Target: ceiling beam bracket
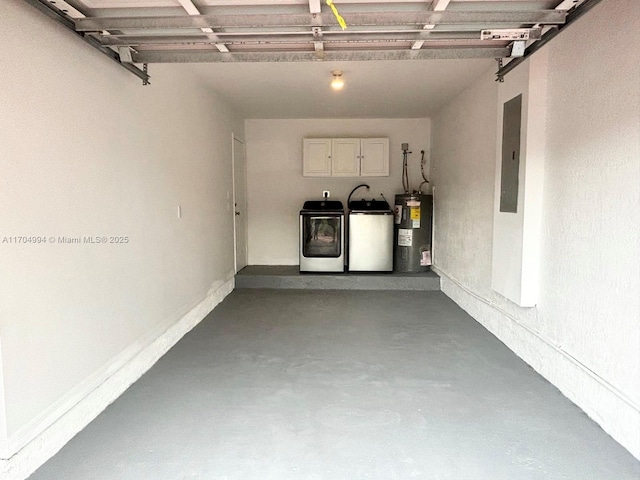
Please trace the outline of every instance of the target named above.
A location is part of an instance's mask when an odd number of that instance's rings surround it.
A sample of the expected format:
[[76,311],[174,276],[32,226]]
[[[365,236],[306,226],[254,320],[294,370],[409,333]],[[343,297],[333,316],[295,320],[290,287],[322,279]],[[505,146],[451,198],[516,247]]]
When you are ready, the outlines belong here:
[[[498,68],[500,71],[503,67],[504,63],[503,58],[499,57],[495,59],[496,60],[498,64]],[[504,81],[504,77],[502,76],[497,76],[496,81],[500,83],[503,83]]]
[[148,64],[146,63],[143,64],[143,68],[142,70],[146,76],[146,77],[142,79],[143,85],[144,86],[150,85],[150,77],[148,74]]

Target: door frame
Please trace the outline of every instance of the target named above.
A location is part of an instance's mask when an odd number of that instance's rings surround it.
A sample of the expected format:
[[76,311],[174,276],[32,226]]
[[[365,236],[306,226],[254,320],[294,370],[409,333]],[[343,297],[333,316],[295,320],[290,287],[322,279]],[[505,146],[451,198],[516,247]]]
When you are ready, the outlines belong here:
[[236,212],[237,197],[236,180],[236,141],[243,145],[244,157],[244,161],[242,167],[243,178],[242,179],[244,194],[244,201],[245,209],[248,210],[247,192],[246,157],[246,143],[232,132],[232,160],[231,164],[232,170],[232,196],[231,201],[233,221],[234,255],[234,267],[235,273],[238,273],[238,231],[237,224],[239,220],[244,223],[244,240],[246,261],[248,264],[248,232],[247,211],[245,211],[242,219],[239,219],[235,212]]

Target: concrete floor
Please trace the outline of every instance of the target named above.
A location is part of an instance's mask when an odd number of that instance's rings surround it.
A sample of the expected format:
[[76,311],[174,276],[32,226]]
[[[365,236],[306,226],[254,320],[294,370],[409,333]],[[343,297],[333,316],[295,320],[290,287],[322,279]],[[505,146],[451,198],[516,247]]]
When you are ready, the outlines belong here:
[[440,292],[406,292],[263,290],[237,290],[110,407],[30,478],[34,480],[71,479],[300,479],[492,479],[526,480],[531,479],[640,479],[640,464],[561,394]]
[[251,265],[242,269],[235,277],[235,288],[248,288],[305,289],[322,290],[326,289],[339,290],[440,290],[440,277],[432,271],[418,273],[382,272],[355,272],[333,273],[301,273],[298,266],[267,266]]

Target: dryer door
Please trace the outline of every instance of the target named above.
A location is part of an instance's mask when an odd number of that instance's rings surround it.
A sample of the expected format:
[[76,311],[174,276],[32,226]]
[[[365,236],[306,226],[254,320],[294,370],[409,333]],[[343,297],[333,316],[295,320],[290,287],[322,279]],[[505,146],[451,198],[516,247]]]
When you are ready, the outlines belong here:
[[304,214],[302,217],[302,254],[306,257],[340,257],[342,254],[342,248],[341,215],[337,214]]

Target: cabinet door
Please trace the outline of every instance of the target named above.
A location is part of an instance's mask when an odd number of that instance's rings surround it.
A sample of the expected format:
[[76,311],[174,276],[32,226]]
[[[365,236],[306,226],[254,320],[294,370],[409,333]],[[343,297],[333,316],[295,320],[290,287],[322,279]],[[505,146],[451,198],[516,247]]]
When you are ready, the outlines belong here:
[[331,139],[317,138],[319,139],[303,139],[303,176],[327,177],[331,175]]
[[360,175],[360,140],[352,138],[339,138],[332,140],[332,176],[343,176],[347,177]]
[[370,138],[361,140],[361,157],[360,176],[389,176],[389,142],[388,138]]

